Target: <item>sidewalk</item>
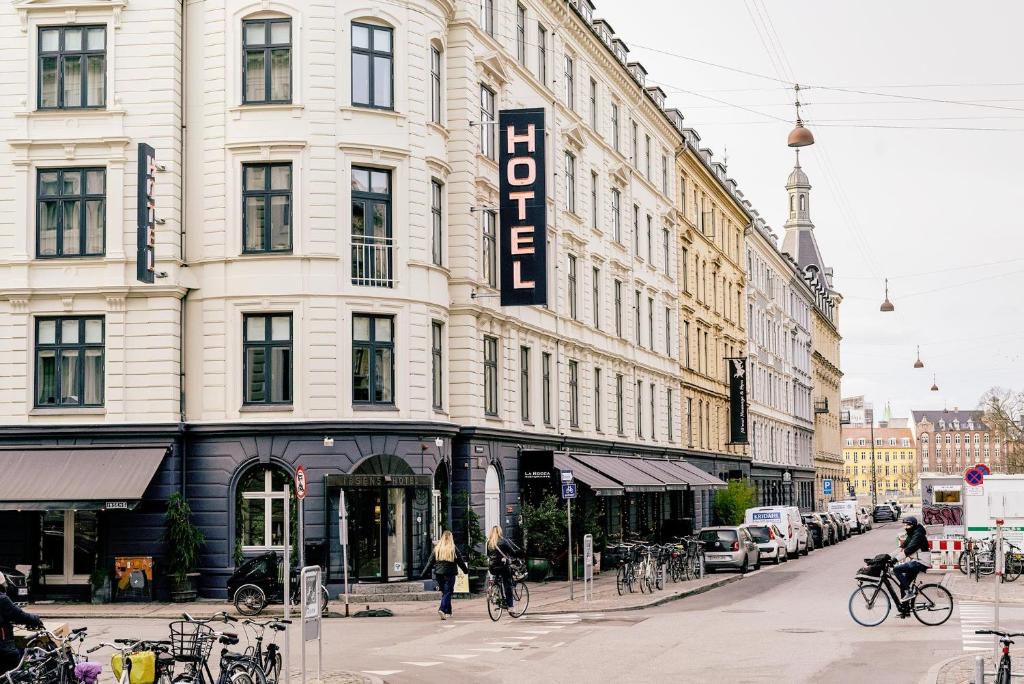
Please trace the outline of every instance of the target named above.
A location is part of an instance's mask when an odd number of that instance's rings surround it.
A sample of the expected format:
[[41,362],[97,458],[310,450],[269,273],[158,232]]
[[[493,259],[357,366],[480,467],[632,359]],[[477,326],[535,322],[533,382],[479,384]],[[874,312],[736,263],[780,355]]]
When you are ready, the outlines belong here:
[[[933,668],[925,680],[926,684],[972,684],[976,657],[980,653],[973,653],[955,657],[944,662]],[[990,653],[985,655],[985,671],[990,672],[995,670],[994,656]]]
[[[952,593],[955,599],[961,600],[985,602],[989,603],[994,602],[996,579],[994,575],[982,576],[979,581],[975,581],[974,577],[969,577],[957,571],[945,573],[944,585]],[[1004,582],[1000,587],[1000,604],[1020,605],[1024,604],[1024,577],[1012,583]]]
[[[664,590],[656,590],[651,594],[637,592],[618,596],[614,573],[604,573],[594,578],[592,600],[583,601],[583,582],[577,581],[574,586],[575,600],[569,600],[569,583],[562,581],[528,584],[530,592],[529,615],[595,612],[608,612],[643,609],[704,592],[740,580],[743,576],[737,573],[712,574],[700,579],[674,583],[669,580]],[[123,604],[47,603],[31,604],[27,610],[47,619],[92,619],[132,617],[136,618],[175,619],[185,612],[194,617],[207,617],[222,610],[234,615],[234,606],[225,601],[211,599],[188,603],[129,603]],[[385,602],[350,604],[351,614],[366,608],[387,608],[397,616],[431,615],[437,612],[437,605],[431,601]],[[486,614],[486,604],[481,595],[456,600],[454,607],[455,613]],[[344,617],[344,598],[331,596],[329,617]],[[282,605],[271,605],[263,612],[263,616],[282,616]],[[297,614],[298,608],[293,606],[292,615]]]

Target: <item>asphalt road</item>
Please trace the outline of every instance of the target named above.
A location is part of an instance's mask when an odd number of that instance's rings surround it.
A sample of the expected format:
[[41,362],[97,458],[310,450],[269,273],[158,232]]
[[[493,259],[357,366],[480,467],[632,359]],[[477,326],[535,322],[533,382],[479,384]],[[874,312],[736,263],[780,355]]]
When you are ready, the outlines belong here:
[[[367,673],[392,682],[605,682],[859,682],[918,682],[936,662],[963,653],[959,609],[943,627],[926,627],[913,619],[901,620],[892,615],[878,628],[859,627],[849,616],[846,605],[855,586],[852,577],[867,556],[894,550],[899,527],[885,524],[864,535],[777,567],[768,567],[728,586],[652,609],[624,612],[527,617],[493,623],[485,618],[458,617],[446,622],[422,616],[325,621],[324,672],[344,670]],[[117,636],[165,636],[166,624],[157,621],[124,619],[90,621],[90,642]],[[293,641],[293,670],[298,668],[298,640]]]

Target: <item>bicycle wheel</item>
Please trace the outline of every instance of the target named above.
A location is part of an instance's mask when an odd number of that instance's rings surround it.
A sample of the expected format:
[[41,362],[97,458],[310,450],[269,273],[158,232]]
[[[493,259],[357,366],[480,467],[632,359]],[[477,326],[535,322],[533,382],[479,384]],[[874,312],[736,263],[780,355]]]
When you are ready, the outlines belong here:
[[851,595],[848,607],[852,619],[862,626],[871,627],[881,624],[887,617],[891,609],[891,600],[888,595],[879,585],[860,585]]
[[960,572],[965,575],[969,575],[969,554],[967,551],[963,551],[958,557],[957,564]]
[[646,593],[647,589],[647,568],[646,563],[642,563],[638,568],[636,573],[637,579],[641,593]]
[[994,573],[995,569],[995,557],[993,553],[987,551],[978,554],[976,563],[979,575],[990,575]]
[[229,672],[227,680],[230,684],[267,684],[267,679],[258,662],[244,662],[233,666]]
[[665,585],[665,565],[658,565],[655,574],[655,585],[658,590],[663,590]]
[[487,592],[487,603],[488,613],[491,620],[496,622],[501,618],[503,610],[503,606],[501,598],[501,589],[497,583],[492,583]]
[[513,585],[514,608],[508,611],[510,617],[517,618],[523,615],[527,611],[530,599],[529,588],[525,583],[520,582]]
[[652,563],[649,562],[646,567],[645,572],[645,580],[647,587],[648,593],[654,593],[656,580],[655,578],[656,570]]
[[253,584],[246,584],[239,588],[235,593],[233,602],[236,609],[241,615],[248,616],[253,616],[257,615],[262,611],[266,604],[266,596],[263,590],[259,587]]
[[924,625],[937,626],[946,622],[950,617],[953,611],[953,599],[951,593],[943,586],[936,584],[926,584],[919,587],[917,592],[912,601],[911,609],[916,619]]
[[268,684],[278,684],[283,664],[282,654],[279,650],[275,650],[272,657],[268,654],[264,660],[263,669],[267,678]]
[[995,680],[995,684],[1011,684],[1011,665],[1009,656],[1004,654],[1001,658]]
[[1004,580],[1007,582],[1013,582],[1017,580],[1024,571],[1024,558],[1016,553],[1008,553],[1005,562]]
[[635,593],[637,582],[636,566],[632,565],[627,565],[626,582],[628,587],[629,593]]
[[620,565],[617,570],[616,577],[616,586],[618,595],[622,596],[626,588],[626,565]]

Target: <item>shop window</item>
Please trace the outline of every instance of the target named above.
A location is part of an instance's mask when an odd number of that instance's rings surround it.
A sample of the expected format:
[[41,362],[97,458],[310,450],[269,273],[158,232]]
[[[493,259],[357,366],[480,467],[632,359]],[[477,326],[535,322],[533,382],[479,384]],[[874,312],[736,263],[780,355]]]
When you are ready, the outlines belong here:
[[243,21],[243,47],[245,62],[243,77],[244,104],[274,104],[291,102],[291,19],[261,19]]
[[394,318],[390,316],[357,315],[353,316],[352,364],[353,404],[369,404],[394,405]]
[[236,495],[236,532],[237,544],[243,552],[270,549],[283,549],[284,541],[284,507],[286,497],[290,498],[291,478],[279,468],[267,467],[255,467],[245,473],[239,482]]
[[351,70],[352,88],[352,105],[382,109],[393,109],[393,33],[390,28],[352,22],[352,66]]
[[101,108],[105,106],[106,81],[106,29],[102,26],[70,26],[66,27],[44,27],[39,30],[39,54],[38,109],[50,109]]
[[37,407],[79,407],[102,406],[104,401],[104,319],[100,317],[68,317],[64,318],[41,318],[36,321],[35,379]]
[[40,169],[37,178],[37,254],[38,258],[55,257],[78,257],[101,256],[105,253],[105,170],[101,168],[71,168],[67,169]]
[[290,405],[292,400],[293,331],[291,314],[257,315],[246,314],[244,318],[244,352],[245,404],[267,404]]

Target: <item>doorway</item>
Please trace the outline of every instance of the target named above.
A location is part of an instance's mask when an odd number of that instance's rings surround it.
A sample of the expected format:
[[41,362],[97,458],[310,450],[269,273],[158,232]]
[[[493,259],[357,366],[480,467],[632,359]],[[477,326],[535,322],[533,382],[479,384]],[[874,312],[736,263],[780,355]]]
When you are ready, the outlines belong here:
[[485,507],[484,505],[485,534],[489,535],[492,528],[496,525],[500,527],[501,515],[500,511],[501,503],[501,486],[500,477],[495,466],[491,464],[486,471],[485,486]]
[[349,518],[349,531],[352,554],[350,570],[358,581],[378,582],[409,579],[410,570],[408,561],[410,552],[408,531],[410,527],[408,498],[411,493],[409,488],[382,487],[378,488],[354,488],[345,492]]
[[53,585],[88,584],[91,574],[95,568],[98,534],[98,512],[87,510],[66,510],[62,511],[45,511],[41,517],[41,569],[46,583]]

